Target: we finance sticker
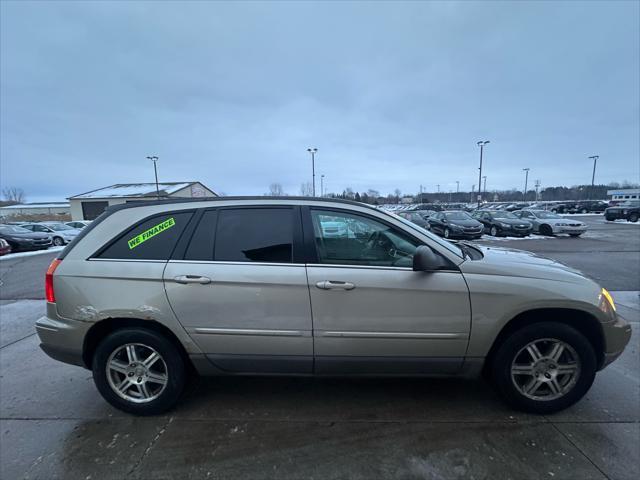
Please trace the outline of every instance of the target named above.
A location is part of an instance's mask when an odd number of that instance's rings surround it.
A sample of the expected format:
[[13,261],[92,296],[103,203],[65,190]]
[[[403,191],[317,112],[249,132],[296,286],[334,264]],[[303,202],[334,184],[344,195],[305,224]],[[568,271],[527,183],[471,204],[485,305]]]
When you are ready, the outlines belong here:
[[130,249],[133,249],[150,239],[157,235],[158,235],[167,230],[175,225],[175,221],[173,217],[171,217],[141,233],[128,241],[128,245]]

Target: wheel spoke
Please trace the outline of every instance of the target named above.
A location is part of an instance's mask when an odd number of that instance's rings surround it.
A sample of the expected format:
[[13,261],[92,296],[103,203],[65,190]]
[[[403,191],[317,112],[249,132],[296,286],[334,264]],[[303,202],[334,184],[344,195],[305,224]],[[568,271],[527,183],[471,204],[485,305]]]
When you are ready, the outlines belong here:
[[534,342],[526,347],[527,351],[534,361],[536,361],[542,358],[542,355],[537,346]]
[[127,390],[130,386],[132,382],[127,378],[125,378],[121,383],[117,385],[116,389],[123,393],[127,391]]
[[549,387],[551,391],[554,395],[557,395],[561,393],[561,388],[557,380],[557,378],[553,378],[548,382],[547,382]]
[[153,351],[143,362],[143,363],[146,368],[150,368],[159,358],[160,360],[160,356],[157,352]]
[[112,370],[122,374],[127,374],[127,365],[119,360],[113,359],[109,362],[109,368]]
[[530,395],[533,395],[539,388],[542,384],[543,382],[535,378],[533,378],[530,382],[523,387],[524,392]]
[[162,373],[150,372],[149,372],[147,376],[147,382],[150,382],[159,384],[163,385],[167,383],[167,375]]
[[561,364],[563,365],[558,365],[557,372],[558,375],[570,374],[574,374],[577,370],[577,365],[575,364]]
[[512,367],[512,374],[517,375],[528,375],[533,376],[533,364],[529,364],[525,365],[521,364],[514,364]]
[[126,349],[128,360],[131,363],[137,362],[138,360],[134,345],[128,345],[127,344]]
[[565,349],[564,345],[558,342],[554,344],[548,356],[557,362],[560,358]]
[[151,395],[147,387],[146,383],[137,384],[138,390],[142,398],[149,398]]

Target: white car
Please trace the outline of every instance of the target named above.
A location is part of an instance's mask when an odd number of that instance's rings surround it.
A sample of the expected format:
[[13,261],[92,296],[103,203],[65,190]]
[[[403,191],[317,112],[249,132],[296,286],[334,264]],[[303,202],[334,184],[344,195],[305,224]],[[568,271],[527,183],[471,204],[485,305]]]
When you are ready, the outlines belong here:
[[587,225],[583,222],[561,216],[555,213],[543,210],[522,210],[513,212],[519,218],[530,221],[533,225],[533,230],[543,235],[567,234],[573,237],[577,237],[584,233],[587,229]]
[[65,225],[67,225],[75,229],[81,230],[87,226],[92,222],[90,221],[71,221],[69,222],[65,222]]
[[54,246],[61,246],[69,243],[81,232],[63,223],[52,222],[50,223],[29,223],[20,225],[21,227],[31,231],[45,233],[51,236],[52,240]]

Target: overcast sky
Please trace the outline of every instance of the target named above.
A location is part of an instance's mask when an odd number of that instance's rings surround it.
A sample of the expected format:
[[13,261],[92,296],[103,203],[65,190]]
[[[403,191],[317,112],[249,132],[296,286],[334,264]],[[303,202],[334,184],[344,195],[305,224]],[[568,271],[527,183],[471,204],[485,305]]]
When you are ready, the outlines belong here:
[[637,1],[505,2],[314,3],[310,2],[32,2],[1,1],[1,186],[23,187],[30,201],[56,200],[113,183],[153,182],[153,167],[146,155],[158,155],[160,181],[198,180],[215,190],[235,195],[266,193],[271,182],[280,182],[287,193],[298,194],[302,182],[311,180],[311,163],[306,147],[317,147],[316,173],[325,174],[328,191],[376,189],[385,194],[397,189],[414,194],[422,183],[427,191],[455,191],[457,179],[463,191],[477,183],[478,140],[491,140],[484,153],[488,189],[523,188],[525,166],[545,185],[590,183],[592,163],[586,157],[600,154],[596,182],[640,181],[640,5]]

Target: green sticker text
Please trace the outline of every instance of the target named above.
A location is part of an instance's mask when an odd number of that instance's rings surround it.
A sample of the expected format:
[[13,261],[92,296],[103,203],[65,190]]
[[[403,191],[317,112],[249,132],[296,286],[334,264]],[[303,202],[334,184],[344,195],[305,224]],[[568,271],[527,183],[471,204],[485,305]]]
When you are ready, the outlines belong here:
[[174,226],[175,225],[175,221],[173,217],[172,217],[152,227],[129,240],[128,239],[128,244],[130,250],[138,246],[144,242]]

